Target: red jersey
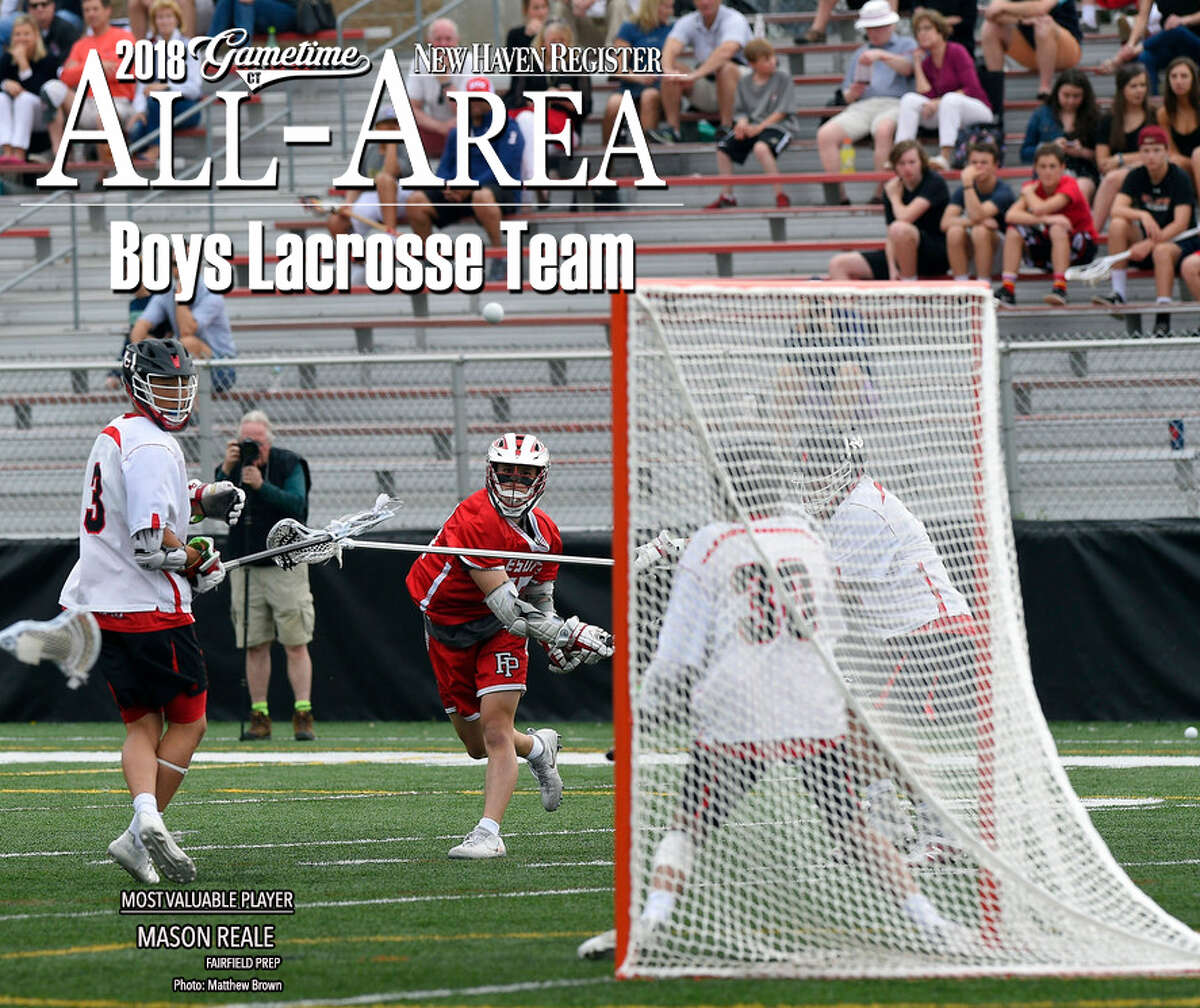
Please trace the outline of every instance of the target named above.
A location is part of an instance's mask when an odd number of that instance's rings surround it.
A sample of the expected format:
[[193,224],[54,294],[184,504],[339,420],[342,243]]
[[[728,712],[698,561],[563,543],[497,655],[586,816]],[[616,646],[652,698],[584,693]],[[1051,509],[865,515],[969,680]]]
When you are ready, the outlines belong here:
[[1060,212],[1070,220],[1072,234],[1081,233],[1096,241],[1098,240],[1090,207],[1079,188],[1076,179],[1072,176],[1064,173],[1054,193],[1046,193],[1039,181],[1032,183],[1035,195],[1042,199],[1061,193],[1068,195],[1069,203]]
[[[419,556],[410,570],[406,583],[411,598],[433,623],[445,625],[462,624],[491,614],[480,590],[470,575],[471,570],[504,569],[519,593],[531,583],[555,581],[560,564],[538,560],[456,556],[426,553]],[[460,503],[429,545],[525,552],[562,553],[562,541],[558,528],[544,511],[535,506],[525,519],[532,531],[532,535],[497,512],[484,489],[480,489]]]

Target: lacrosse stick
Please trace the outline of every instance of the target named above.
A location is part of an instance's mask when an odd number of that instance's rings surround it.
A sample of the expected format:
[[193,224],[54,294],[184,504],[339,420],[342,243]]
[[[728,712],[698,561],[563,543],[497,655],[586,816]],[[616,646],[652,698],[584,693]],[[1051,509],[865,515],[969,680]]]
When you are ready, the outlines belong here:
[[611,567],[615,564],[611,558],[577,556],[558,554],[466,548],[346,539],[338,544],[345,548],[357,548],[414,553],[427,553],[457,556],[488,557],[504,559],[527,559],[572,564]]
[[[1122,252],[1106,256],[1089,264],[1081,266],[1072,266],[1067,269],[1064,277],[1069,281],[1078,280],[1088,285],[1093,286],[1108,276],[1114,267],[1128,259],[1131,251],[1127,250]],[[1177,242],[1200,234],[1200,227],[1193,227],[1175,235],[1172,241]]]
[[0,646],[24,663],[37,666],[43,659],[55,662],[67,678],[69,689],[76,689],[88,680],[88,675],[98,656],[101,643],[100,629],[93,615],[85,610],[67,610],[50,621],[22,620],[0,631]]
[[262,559],[273,558],[278,566],[289,569],[300,563],[315,564],[337,557],[340,565],[341,550],[348,537],[362,533],[394,517],[401,502],[381,493],[370,510],[343,516],[332,521],[323,529],[314,530],[293,519],[281,519],[268,532],[265,550],[228,561],[223,565],[227,571]]
[[[341,204],[325,201],[314,195],[303,195],[298,198],[302,207],[314,216],[323,218],[327,215],[340,212]],[[386,227],[380,222],[355,213],[349,209],[341,214],[377,230],[386,231]]]

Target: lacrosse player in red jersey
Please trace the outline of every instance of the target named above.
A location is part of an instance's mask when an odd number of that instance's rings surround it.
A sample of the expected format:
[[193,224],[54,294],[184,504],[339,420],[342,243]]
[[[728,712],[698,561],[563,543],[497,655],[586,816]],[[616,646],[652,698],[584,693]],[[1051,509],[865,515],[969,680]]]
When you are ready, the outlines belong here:
[[[483,817],[464,840],[448,852],[451,859],[480,859],[506,856],[499,825],[516,786],[519,757],[525,759],[538,782],[544,809],[554,812],[562,800],[562,782],[557,769],[558,733],[549,727],[526,734],[515,729],[515,712],[526,685],[530,638],[546,647],[552,669],[562,672],[612,656],[612,636],[599,627],[555,614],[553,592],[559,563],[532,559],[508,559],[423,553],[413,564],[405,584],[424,617],[427,647],[443,705],[469,756],[487,760]],[[562,553],[562,540],[556,524],[536,505],[546,487],[551,455],[539,439],[529,434],[508,433],[494,440],[487,454],[485,486],[460,503],[429,545],[533,553]]]
[[186,427],[194,403],[197,381],[193,361],[176,339],[149,339],[126,347],[122,363],[123,382],[135,410],[112,420],[97,437],[87,462],[81,506],[80,556],[59,595],[64,608],[93,612],[102,634],[97,666],[108,683],[126,727],[121,766],[135,807],[130,827],[109,846],[108,855],[142,883],[158,883],[160,873],[173,882],[190,882],[196,878],[195,865],[166,829],[161,814],[179,786],[206,728],[207,676],[191,610],[192,595],[212,589],[225,578],[224,567],[210,537],[183,540],[193,516],[214,517],[233,523],[240,514],[245,495],[230,483],[188,485],[184,456],[172,433]]

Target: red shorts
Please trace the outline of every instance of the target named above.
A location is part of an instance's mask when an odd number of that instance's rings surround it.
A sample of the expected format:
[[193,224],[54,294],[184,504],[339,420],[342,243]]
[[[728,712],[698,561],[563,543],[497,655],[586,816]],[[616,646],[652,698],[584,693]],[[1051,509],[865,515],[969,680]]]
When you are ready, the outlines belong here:
[[479,697],[488,693],[513,690],[525,692],[528,664],[528,644],[525,638],[501,630],[492,637],[466,648],[452,648],[426,635],[427,648],[435,674],[440,698],[447,714],[456,713],[468,721],[479,717]]

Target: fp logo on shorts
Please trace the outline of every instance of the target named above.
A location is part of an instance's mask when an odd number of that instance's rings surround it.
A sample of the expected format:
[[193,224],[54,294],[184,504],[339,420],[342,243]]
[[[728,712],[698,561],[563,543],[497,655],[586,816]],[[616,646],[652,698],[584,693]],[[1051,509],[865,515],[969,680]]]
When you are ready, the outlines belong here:
[[509,653],[495,653],[496,665],[496,674],[511,678],[520,666],[520,662],[517,657]]

